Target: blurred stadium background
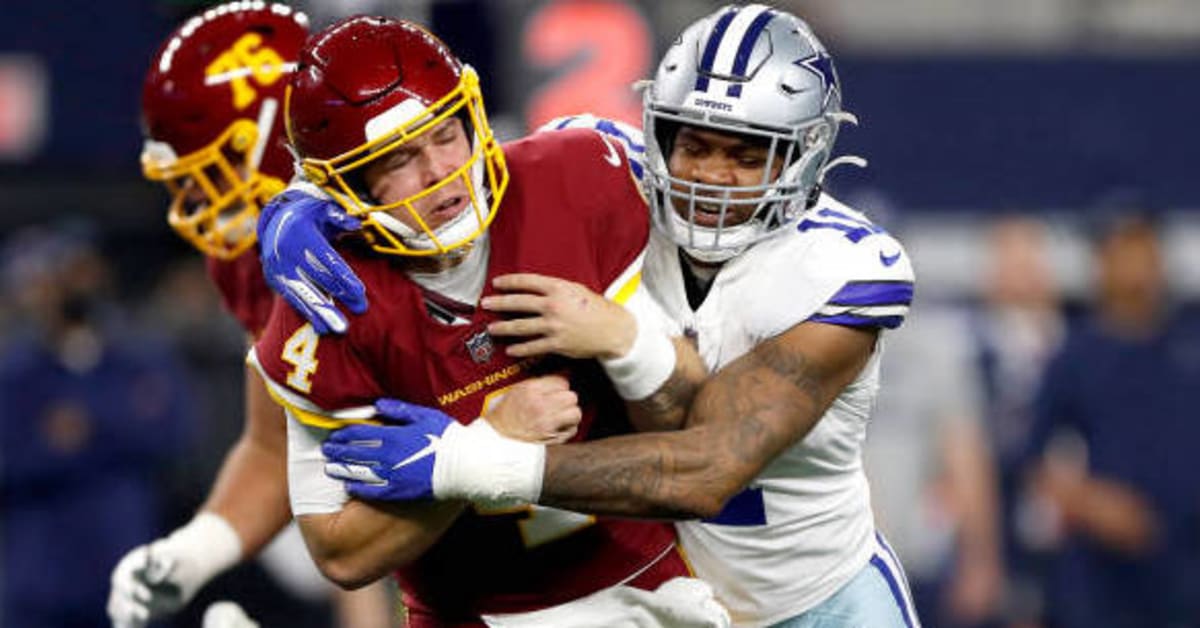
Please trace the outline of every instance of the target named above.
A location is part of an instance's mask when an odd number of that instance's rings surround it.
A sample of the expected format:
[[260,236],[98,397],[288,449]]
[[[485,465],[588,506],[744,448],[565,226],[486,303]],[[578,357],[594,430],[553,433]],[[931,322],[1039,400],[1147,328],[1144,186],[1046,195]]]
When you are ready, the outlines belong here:
[[[928,608],[927,625],[1199,626],[1200,482],[1170,476],[1196,442],[1200,357],[1193,332],[1144,349],[1134,340],[1117,379],[1089,378],[1087,363],[1066,367],[1088,396],[1114,380],[1135,390],[1111,403],[1114,417],[1076,419],[1084,428],[1029,455],[1044,399],[1041,372],[1068,336],[1105,306],[1093,236],[1129,232],[1123,216],[1151,216],[1160,238],[1166,291],[1156,292],[1155,247],[1146,270],[1113,299],[1151,299],[1150,337],[1161,319],[1194,326],[1193,304],[1200,296],[1200,2],[1185,0],[799,0],[774,3],[807,19],[835,56],[847,106],[863,123],[842,132],[839,151],[867,157],[868,170],[839,169],[828,188],[901,235],[915,260],[920,284],[911,326],[896,334],[869,449],[882,526],[894,539]],[[183,17],[214,3],[189,0],[113,0],[71,3],[0,0],[0,212],[4,297],[0,302],[0,363],[9,368],[52,309],[105,321],[116,343],[148,351],[163,365],[138,399],[106,399],[151,422],[115,428],[68,394],[53,407],[24,407],[13,391],[53,379],[7,381],[0,393],[4,605],[11,609],[25,596],[58,595],[64,602],[103,598],[110,566],[126,549],[183,523],[202,500],[224,452],[240,430],[242,338],[235,323],[221,312],[198,257],[165,224],[166,195],[140,177],[138,109],[141,78],[158,43]],[[640,104],[628,84],[651,75],[654,62],[683,25],[723,4],[707,0],[308,0],[298,3],[319,27],[350,13],[378,12],[429,23],[483,77],[486,101],[500,135],[514,138],[556,115],[586,111],[637,123]],[[225,576],[198,602],[232,595],[270,626],[327,626],[334,620],[319,586],[281,581],[252,564]],[[1108,477],[1134,501],[1104,500],[1098,514],[1068,500],[1085,492],[1081,478]],[[1129,587],[1150,601],[1130,619],[1100,603]],[[112,474],[125,498],[96,497],[95,476]],[[89,348],[71,347],[67,372],[91,369]],[[1114,253],[1117,268],[1139,263],[1137,243]],[[153,437],[128,448],[117,444],[147,424]],[[1128,440],[1132,425],[1162,435],[1159,439]],[[102,626],[102,609],[91,614],[70,625]],[[1117,510],[1115,532],[1093,521]],[[1140,395],[1173,403],[1124,405]],[[198,612],[189,612],[175,625],[198,626]]]

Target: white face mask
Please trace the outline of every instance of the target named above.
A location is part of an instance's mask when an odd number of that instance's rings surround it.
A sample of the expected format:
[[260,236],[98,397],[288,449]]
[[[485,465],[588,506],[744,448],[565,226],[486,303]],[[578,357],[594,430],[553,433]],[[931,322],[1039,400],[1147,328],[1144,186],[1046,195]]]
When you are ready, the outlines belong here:
[[[752,219],[743,224],[719,229],[694,225],[674,211],[658,212],[654,214],[659,229],[669,235],[671,240],[675,242],[692,258],[706,263],[718,263],[726,261],[744,252],[747,247],[757,239],[758,229],[751,225]],[[661,218],[663,213],[669,214],[669,218],[664,222]],[[720,248],[716,247],[719,240]]]

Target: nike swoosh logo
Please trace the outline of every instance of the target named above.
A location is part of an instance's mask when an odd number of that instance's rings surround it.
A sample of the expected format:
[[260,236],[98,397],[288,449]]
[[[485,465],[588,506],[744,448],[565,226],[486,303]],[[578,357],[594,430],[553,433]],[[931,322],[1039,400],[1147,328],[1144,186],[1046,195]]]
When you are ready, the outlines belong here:
[[879,253],[879,259],[882,265],[886,267],[889,267],[893,265],[898,261],[901,256],[901,252],[899,251],[892,255],[885,255],[882,250]]
[[431,455],[435,454],[440,443],[440,437],[432,434],[425,434],[430,443],[426,447],[407,458],[399,462],[392,467],[393,470],[398,469],[416,462]]
[[608,138],[601,136],[607,149],[607,153],[604,157],[609,164],[615,167],[620,167],[621,163],[620,158],[615,149]]

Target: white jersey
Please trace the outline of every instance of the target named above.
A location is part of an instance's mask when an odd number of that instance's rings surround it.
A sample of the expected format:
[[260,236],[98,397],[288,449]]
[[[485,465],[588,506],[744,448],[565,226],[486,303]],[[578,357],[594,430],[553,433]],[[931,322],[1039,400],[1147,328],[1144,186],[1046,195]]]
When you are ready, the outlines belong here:
[[[698,575],[711,584],[739,628],[765,626],[800,614],[830,597],[871,561],[884,574],[898,599],[905,584],[895,555],[876,532],[862,456],[866,427],[879,384],[879,348],[860,374],[838,397],[806,437],[779,455],[744,491],[732,498],[720,515],[709,522],[677,522],[682,545]],[[787,232],[756,244],[723,265],[699,309],[693,312],[687,300],[677,246],[653,230],[642,273],[646,286],[672,320],[671,334],[693,336],[710,372],[714,372],[765,341],[805,321],[875,328],[895,328],[905,319],[913,292],[914,276],[910,261],[899,243],[862,214],[824,194]],[[620,141],[635,177],[642,179],[645,148],[641,132],[634,127],[586,114],[555,119],[540,129],[589,128]]]
[[[878,547],[861,453],[867,424],[879,384],[879,352],[878,348],[860,374],[838,397],[807,436],[773,460],[746,490],[734,497],[719,516],[707,522],[679,522],[677,527],[683,546],[698,575],[712,584],[738,626],[763,626],[792,617],[827,599],[866,565]],[[761,343],[806,320],[861,327],[896,328],[907,312],[913,289],[913,270],[899,243],[859,213],[825,195],[786,232],[757,244],[723,265],[699,309],[693,312],[687,301],[677,246],[654,233],[643,270],[644,281],[678,327],[672,332],[693,337],[710,371],[716,371]]]

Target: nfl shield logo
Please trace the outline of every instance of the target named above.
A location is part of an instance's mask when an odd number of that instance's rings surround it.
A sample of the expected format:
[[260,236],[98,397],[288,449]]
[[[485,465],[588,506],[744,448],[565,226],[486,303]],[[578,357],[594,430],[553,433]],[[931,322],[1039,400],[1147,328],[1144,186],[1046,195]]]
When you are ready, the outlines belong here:
[[494,351],[494,347],[492,339],[485,329],[469,337],[465,342],[465,344],[471,357],[476,363],[481,364],[488,362],[492,358]]

